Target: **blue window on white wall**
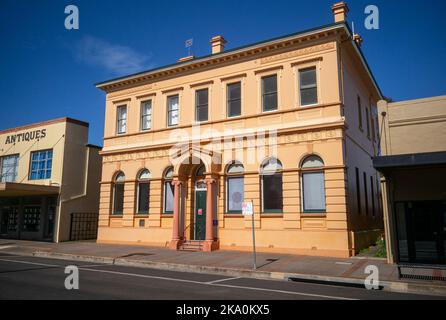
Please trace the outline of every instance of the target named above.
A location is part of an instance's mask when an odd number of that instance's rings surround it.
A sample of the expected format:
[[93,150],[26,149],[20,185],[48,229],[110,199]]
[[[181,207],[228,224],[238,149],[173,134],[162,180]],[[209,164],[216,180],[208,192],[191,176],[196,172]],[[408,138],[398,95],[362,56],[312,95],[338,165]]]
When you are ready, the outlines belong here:
[[32,152],[31,157],[31,169],[30,180],[36,180],[51,179],[52,169],[53,150],[46,150],[40,151]]

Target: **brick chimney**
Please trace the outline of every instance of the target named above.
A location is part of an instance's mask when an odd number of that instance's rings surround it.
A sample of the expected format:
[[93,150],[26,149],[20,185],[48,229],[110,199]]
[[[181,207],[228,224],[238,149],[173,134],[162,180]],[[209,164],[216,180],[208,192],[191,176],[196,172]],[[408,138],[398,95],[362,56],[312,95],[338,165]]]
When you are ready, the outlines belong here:
[[224,51],[225,45],[227,43],[223,36],[219,35],[217,35],[212,38],[210,42],[211,44],[212,50],[212,54],[216,54]]
[[334,17],[335,22],[345,22],[347,18],[347,13],[349,12],[349,8],[346,2],[341,1],[341,2],[336,3],[332,6],[332,10]]

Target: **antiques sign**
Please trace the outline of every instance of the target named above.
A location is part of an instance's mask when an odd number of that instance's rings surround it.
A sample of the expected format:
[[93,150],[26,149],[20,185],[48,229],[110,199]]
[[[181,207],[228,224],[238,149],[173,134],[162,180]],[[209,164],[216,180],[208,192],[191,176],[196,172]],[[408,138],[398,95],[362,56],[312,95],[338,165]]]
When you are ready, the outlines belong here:
[[46,129],[39,129],[41,130],[30,131],[22,133],[7,136],[5,144],[7,145],[9,144],[13,144],[23,142],[27,142],[35,140],[38,140],[46,137]]

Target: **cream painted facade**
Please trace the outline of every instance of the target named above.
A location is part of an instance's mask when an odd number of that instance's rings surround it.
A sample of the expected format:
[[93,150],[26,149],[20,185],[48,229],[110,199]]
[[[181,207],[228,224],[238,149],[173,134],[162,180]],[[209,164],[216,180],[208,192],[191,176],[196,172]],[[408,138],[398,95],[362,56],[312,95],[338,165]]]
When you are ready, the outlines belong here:
[[70,230],[70,217],[71,213],[89,212],[98,213],[99,185],[101,174],[101,157],[99,153],[100,148],[88,144],[88,123],[68,118],[63,118],[0,131],[0,222],[1,228],[0,237],[4,238],[34,240],[43,240],[59,242],[69,240]]
[[[106,107],[99,223],[98,242],[165,246],[174,249],[187,249],[195,245],[205,251],[218,249],[251,250],[251,218],[228,210],[228,179],[234,176],[227,171],[233,160],[243,165],[243,173],[235,176],[243,177],[243,201],[253,201],[257,250],[265,251],[346,257],[375,242],[382,229],[382,221],[377,174],[372,165],[372,158],[377,153],[376,104],[382,97],[357,43],[344,20],[348,9],[343,2],[333,6],[336,22],[326,26],[224,52],[225,41],[221,36],[212,38],[212,54],[202,58],[187,57],[173,65],[101,83],[96,86],[106,92]],[[277,158],[283,166],[276,172],[282,177],[281,210],[265,210],[265,201],[271,195],[263,193],[261,165],[271,158]],[[323,173],[324,209],[304,210],[302,175],[312,172]],[[302,105],[301,71],[315,69],[317,101],[309,105]],[[150,170],[149,211],[138,215],[138,178],[142,170]],[[263,79],[274,75],[277,80],[277,109],[263,111]],[[241,112],[239,116],[228,117],[228,84],[240,83]],[[196,92],[203,89],[208,91],[208,120],[197,123],[196,118]],[[165,213],[166,171],[173,166],[173,211]],[[171,96],[179,97],[179,125],[169,126],[168,103]],[[142,104],[151,101],[151,125],[149,130],[142,130]],[[117,178],[124,183],[122,211],[116,214],[116,192]],[[197,242],[197,225],[200,218],[201,209],[206,211],[205,236]],[[324,163],[320,168],[303,168],[303,162],[310,156],[315,156]],[[205,190],[205,208],[197,208],[199,190]],[[122,110],[125,110],[125,132],[119,132],[122,124]],[[199,166],[204,164],[204,173],[196,176]],[[355,181],[358,170],[359,184]],[[272,190],[275,196],[281,192]]]
[[378,102],[382,152],[374,161],[375,166],[381,173],[382,197],[383,195],[385,229],[388,258],[388,263],[442,264],[446,264],[446,188],[444,184],[446,177],[446,96],[441,96],[407,101],[393,102],[382,101]]

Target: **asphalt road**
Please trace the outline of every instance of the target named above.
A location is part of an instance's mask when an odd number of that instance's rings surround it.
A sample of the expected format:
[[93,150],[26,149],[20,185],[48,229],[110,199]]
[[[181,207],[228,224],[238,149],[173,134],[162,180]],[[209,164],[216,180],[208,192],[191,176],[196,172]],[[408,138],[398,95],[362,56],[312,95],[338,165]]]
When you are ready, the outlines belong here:
[[[314,284],[242,278],[233,278],[216,275],[189,273],[98,264],[0,254],[0,299],[98,299],[193,300],[315,300],[386,299],[440,299],[436,297],[378,291],[370,291],[360,288],[353,288]],[[79,269],[79,290],[66,290],[65,285],[65,266],[76,265]]]

